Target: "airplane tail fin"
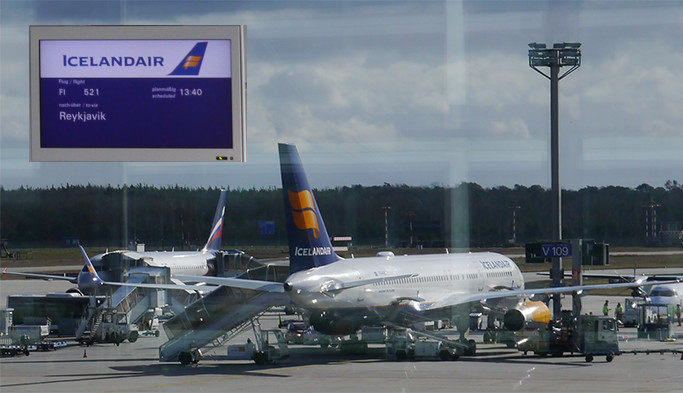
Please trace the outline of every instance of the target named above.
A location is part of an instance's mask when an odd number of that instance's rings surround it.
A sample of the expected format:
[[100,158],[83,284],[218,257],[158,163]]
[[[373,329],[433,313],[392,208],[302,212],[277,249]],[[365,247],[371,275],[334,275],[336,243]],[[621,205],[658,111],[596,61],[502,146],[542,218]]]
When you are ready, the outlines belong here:
[[198,42],[185,57],[183,57],[177,66],[170,75],[180,75],[184,76],[193,75],[199,75],[201,66],[208,42]]
[[289,244],[290,268],[291,273],[311,268],[329,264],[341,259],[333,250],[332,245],[302,165],[296,146],[291,144],[278,144],[279,150],[284,205],[287,227]]
[[85,264],[85,268],[79,273],[78,280],[78,285],[81,291],[92,293],[96,292],[97,288],[104,285],[104,281],[100,277],[94,267],[91,261],[83,247],[79,244],[80,249],[84,258]]
[[222,237],[222,231],[224,219],[226,201],[227,191],[228,190],[222,189],[220,195],[213,221],[210,234],[206,244],[202,250],[203,251],[215,251],[220,250],[221,243]]

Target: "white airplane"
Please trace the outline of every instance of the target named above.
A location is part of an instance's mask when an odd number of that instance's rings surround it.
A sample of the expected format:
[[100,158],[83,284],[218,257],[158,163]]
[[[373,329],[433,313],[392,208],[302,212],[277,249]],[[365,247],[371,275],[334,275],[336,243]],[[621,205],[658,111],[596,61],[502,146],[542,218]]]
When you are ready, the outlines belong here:
[[[204,247],[198,251],[158,251],[140,252],[124,250],[117,250],[98,255],[92,258],[99,262],[110,256],[118,255],[117,261],[124,257],[139,261],[144,265],[154,267],[165,267],[169,268],[172,281],[178,284],[185,284],[175,276],[184,275],[192,276],[198,283],[204,275],[211,274],[215,266],[215,254],[220,248],[222,237],[222,231],[224,219],[227,190],[221,190],[209,237]],[[85,294],[89,294],[98,289],[98,285],[93,285],[93,280],[86,263],[77,277],[72,277],[31,273],[9,272],[4,273],[45,279],[66,280],[79,286],[71,290]],[[177,287],[173,289],[182,289]],[[106,282],[114,284],[110,281]],[[195,286],[191,286],[193,290]]]
[[[633,288],[632,296],[646,298],[649,302],[654,304],[683,305],[683,278],[683,274],[637,274],[634,268],[634,272],[632,275],[615,273],[587,271],[582,273],[584,278],[595,279],[608,279],[610,283],[619,282],[644,282],[648,283],[649,291],[644,290],[639,287]],[[539,272],[538,275],[549,276],[548,272]],[[565,278],[571,278],[571,273],[565,273]]]
[[649,297],[652,304],[662,304],[679,305],[683,306],[683,283],[676,283],[674,284],[661,284],[653,286],[649,293]]
[[[650,283],[650,291],[645,291],[638,289],[634,290],[634,295],[639,295],[647,299],[650,303],[657,304],[662,304],[675,305],[679,304],[683,305],[683,281],[683,275],[679,274],[656,274],[652,275],[636,274],[634,270],[634,275],[620,275],[617,273],[612,274],[606,273],[584,273],[584,278],[606,278],[613,282],[617,281],[622,282],[630,282],[640,280]],[[676,280],[680,282],[670,282]]]
[[284,203],[289,242],[290,274],[284,284],[235,278],[204,277],[205,283],[272,292],[285,292],[296,306],[305,310],[311,325],[320,333],[340,335],[355,333],[360,327],[382,325],[407,327],[418,321],[448,319],[455,323],[463,341],[474,351],[474,343],[464,337],[469,329],[469,311],[474,305],[504,317],[504,322],[511,330],[519,330],[529,321],[549,315],[549,311],[543,303],[536,301],[533,307],[525,302],[529,296],[540,294],[581,292],[585,290],[639,286],[641,282],[524,290],[524,279],[517,265],[508,257],[491,252],[476,253],[398,256],[388,253],[368,258],[342,259],[334,251],[295,145],[279,144]]
[[478,253],[396,256],[391,254],[368,258],[342,259],[333,252],[327,232],[295,146],[279,144],[285,210],[289,238],[291,275],[282,286],[294,303],[310,312],[309,321],[321,333],[348,334],[365,325],[388,324],[407,326],[417,321],[447,319],[454,322],[464,341],[468,329],[470,309],[474,305],[495,314],[502,315],[505,325],[512,330],[520,330],[526,321],[541,313],[527,313],[524,304],[525,298],[538,294],[581,292],[585,290],[638,285],[634,283],[535,289],[524,289],[524,279],[517,265],[508,257],[495,253]]
[[310,323],[319,333],[337,335],[350,334],[365,326],[376,326],[380,325],[406,327],[421,321],[448,319],[455,323],[466,353],[475,354],[474,340],[467,340],[470,309],[475,306],[502,316],[506,327],[515,331],[523,328],[526,322],[537,321],[551,314],[543,302],[529,302],[528,297],[538,294],[575,293],[596,289],[633,287],[645,285],[641,282],[534,289],[524,289],[524,279],[517,265],[508,257],[491,252],[452,254],[395,256],[391,253],[382,253],[375,257],[350,259],[340,258],[334,251],[295,145],[280,144],[279,148],[285,212],[288,232],[291,273],[284,284],[264,281],[219,277],[200,277],[204,283],[269,292],[287,293],[290,301],[305,311]]

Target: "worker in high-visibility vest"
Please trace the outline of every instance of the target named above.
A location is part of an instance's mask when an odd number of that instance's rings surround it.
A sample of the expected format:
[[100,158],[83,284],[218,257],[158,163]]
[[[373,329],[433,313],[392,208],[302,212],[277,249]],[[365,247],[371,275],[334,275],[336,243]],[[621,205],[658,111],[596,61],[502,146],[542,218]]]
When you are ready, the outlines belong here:
[[608,300],[606,300],[603,306],[603,314],[604,316],[608,316],[609,312],[609,305]]
[[618,324],[622,323],[621,322],[624,310],[620,303],[618,303],[615,309],[615,319],[616,319]]

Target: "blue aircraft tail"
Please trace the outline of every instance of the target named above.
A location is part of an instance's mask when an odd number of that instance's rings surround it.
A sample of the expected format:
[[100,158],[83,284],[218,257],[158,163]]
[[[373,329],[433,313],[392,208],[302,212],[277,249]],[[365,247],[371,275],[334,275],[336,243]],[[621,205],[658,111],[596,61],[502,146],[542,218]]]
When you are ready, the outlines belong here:
[[199,73],[204,56],[205,51],[207,46],[207,42],[198,42],[190,51],[180,62],[174,70],[168,75],[199,75]]
[[222,237],[222,231],[224,219],[225,209],[226,202],[227,190],[221,190],[220,196],[214,217],[212,225],[210,234],[206,244],[202,251],[215,251],[220,250],[221,243]]
[[80,249],[84,258],[85,265],[83,270],[79,273],[78,280],[78,286],[80,291],[84,293],[95,294],[99,292],[100,288],[104,285],[104,281],[99,276],[86,252],[83,247],[79,244]]
[[290,266],[290,273],[333,263],[341,258],[334,253],[330,239],[327,232],[318,207],[310,187],[295,145],[287,144],[279,144],[279,151],[283,192],[284,208],[287,226],[289,244]]

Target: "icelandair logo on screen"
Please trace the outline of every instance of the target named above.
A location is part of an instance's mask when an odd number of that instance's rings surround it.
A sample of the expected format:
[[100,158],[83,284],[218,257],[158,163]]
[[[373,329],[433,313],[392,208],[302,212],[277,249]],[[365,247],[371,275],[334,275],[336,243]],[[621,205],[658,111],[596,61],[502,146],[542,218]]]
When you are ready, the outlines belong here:
[[309,229],[313,230],[314,238],[318,239],[320,232],[318,222],[315,210],[313,197],[309,190],[304,190],[297,193],[296,192],[288,191],[290,204],[292,208],[292,214],[294,222],[297,228],[301,230],[305,230]]
[[71,56],[63,55],[62,58],[63,62],[63,66],[68,67],[164,67],[164,58],[158,56],[150,57],[114,56],[107,57],[103,56],[98,58],[90,56]]
[[168,75],[199,75],[199,73],[202,62],[207,45],[207,42],[198,42],[194,47],[181,61],[175,69]]
[[[166,59],[162,56],[72,56],[64,54],[62,57],[62,66],[67,67],[142,67],[146,68],[155,67],[163,68]],[[199,74],[208,42],[198,42],[190,51],[186,56],[184,56],[176,67],[169,75],[181,75],[190,76]]]

